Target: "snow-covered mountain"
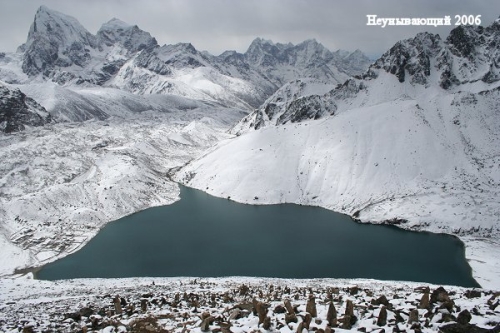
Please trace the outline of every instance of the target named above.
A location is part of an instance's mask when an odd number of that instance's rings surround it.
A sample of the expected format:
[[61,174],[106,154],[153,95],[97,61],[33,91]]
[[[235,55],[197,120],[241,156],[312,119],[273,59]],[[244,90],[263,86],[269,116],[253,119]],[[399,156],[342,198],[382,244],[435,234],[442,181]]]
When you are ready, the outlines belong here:
[[[325,113],[333,114],[338,111],[364,105],[389,101],[402,96],[406,98],[408,94],[397,88],[387,87],[388,91],[378,96],[374,95],[372,101],[357,98],[359,92],[364,90],[369,83],[380,75],[380,70],[395,75],[401,84],[408,80],[413,91],[420,85],[426,88],[437,87],[453,92],[469,91],[475,93],[497,87],[500,76],[500,51],[497,44],[500,39],[500,21],[496,20],[490,27],[468,27],[460,26],[453,30],[445,41],[438,35],[425,32],[397,43],[370,66],[368,71],[355,79],[349,79],[329,91],[325,91],[332,83],[324,82],[311,83],[306,80],[299,80],[283,86],[260,107],[242,121],[236,128],[238,133],[247,128],[257,129],[266,124],[280,125],[290,120],[294,122],[304,119],[318,118]],[[300,102],[306,117],[295,118],[291,115],[298,111],[290,105]],[[318,104],[329,105],[326,112],[318,114],[304,111],[310,109],[318,109]],[[306,104],[304,99],[309,99],[312,103]],[[279,116],[275,121],[266,121],[275,118]],[[278,105],[281,111],[275,111]],[[379,86],[385,84],[380,80]]]
[[42,126],[48,123],[52,122],[52,117],[44,108],[33,99],[28,97],[18,89],[11,89],[0,82],[0,131],[2,132],[9,133],[24,130],[26,126]]
[[[476,278],[483,286],[494,286],[500,273],[499,246],[495,240],[500,233],[500,207],[498,201],[500,194],[500,81],[498,75],[500,35],[500,19],[488,27],[457,27],[444,41],[437,35],[427,33],[399,42],[374,63],[364,75],[350,80],[325,93],[326,86],[315,87],[314,83],[297,81],[278,90],[264,105],[242,120],[233,130],[240,137],[223,142],[199,159],[191,162],[174,175],[177,180],[215,195],[249,203],[275,203],[288,202],[321,206],[348,214],[362,221],[399,224],[403,228],[455,234],[465,241],[467,253]],[[486,237],[487,241],[478,242],[479,237]]]
[[327,115],[333,114],[335,108],[330,99],[324,98],[321,96],[332,90],[336,85],[328,82],[311,79],[299,79],[289,82],[284,85],[270,97],[255,111],[247,116],[234,127],[231,131],[235,134],[239,135],[246,131],[250,128],[257,129],[271,124],[276,125],[284,124],[288,122],[298,122],[305,119],[317,119]]
[[500,33],[500,20],[497,19],[491,26],[487,27],[460,26],[452,30],[446,40],[442,40],[438,35],[427,33],[420,33],[414,38],[405,40],[397,43],[370,67],[367,76],[376,77],[376,70],[381,68],[397,76],[399,81],[403,82],[407,79],[416,84],[429,85],[437,84],[444,89],[449,89],[460,86],[462,90],[467,90],[471,84],[480,81],[486,84],[493,84],[500,80],[499,71],[500,50],[498,44]]
[[105,45],[109,47],[113,47],[118,44],[130,52],[134,53],[150,47],[154,47],[158,45],[155,39],[148,33],[138,28],[138,25],[131,25],[116,18],[114,18],[101,26],[97,33],[98,44],[102,47]]
[[190,43],[159,46],[156,40],[148,33],[135,26],[115,18],[104,24],[94,36],[74,18],[42,6],[36,13],[26,41],[18,50],[19,56],[4,53],[0,58],[0,74],[5,74],[4,80],[9,83],[23,83],[52,81],[62,86],[105,86],[121,89],[136,94],[171,94],[228,106],[244,108],[250,110],[258,106],[281,86],[291,80],[309,77],[341,83],[350,76],[364,72],[371,61],[359,51],[350,53],[342,50],[332,53],[314,39],[295,45],[274,43],[256,38],[244,55],[230,50],[218,56],[196,50]]
[[[342,57],[331,52],[315,40],[308,40],[296,45],[290,43],[286,44],[277,43],[259,38],[257,38],[251,44],[244,56],[249,64],[257,68],[261,68],[262,73],[279,87],[297,78],[309,77],[319,79],[324,79],[338,83],[343,82],[351,75],[360,73],[346,64],[349,55]],[[365,55],[364,60],[366,66],[371,62]],[[339,70],[339,64],[346,68],[345,72]]]
[[32,76],[43,72],[48,73],[56,67],[63,68],[73,66],[83,67],[90,61],[91,57],[90,50],[97,48],[97,42],[96,37],[89,32],[74,18],[58,12],[52,11],[45,6],[41,6],[36,13],[34,21],[30,28],[28,35],[27,42],[19,47],[20,51],[24,51],[24,56],[22,68],[25,73]]

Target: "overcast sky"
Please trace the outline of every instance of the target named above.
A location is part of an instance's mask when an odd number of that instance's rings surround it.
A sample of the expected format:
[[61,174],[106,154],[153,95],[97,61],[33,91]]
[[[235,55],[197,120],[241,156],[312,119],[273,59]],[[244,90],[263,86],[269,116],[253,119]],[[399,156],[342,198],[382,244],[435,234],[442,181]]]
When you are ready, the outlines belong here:
[[333,51],[339,49],[352,50],[359,49],[373,57],[380,55],[399,40],[413,36],[420,31],[438,33],[445,38],[453,26],[436,28],[432,26],[395,26],[383,28],[376,26],[367,26],[367,14],[375,14],[381,17],[420,17],[425,18],[451,16],[454,24],[454,16],[458,14],[481,15],[482,25],[489,25],[500,16],[500,0],[476,0],[472,1],[458,0],[321,0],[105,0],[0,0],[0,51],[15,51],[18,46],[25,42],[28,31],[38,7],[43,4],[50,8],[74,17],[94,35],[102,24],[115,17],[132,24],[136,24],[142,29],[149,32],[161,44],[170,44],[180,42],[191,42],[198,50],[206,50],[213,54],[217,55],[226,50],[234,50],[244,52],[254,38],[261,37],[277,42],[291,42],[295,44],[304,40],[314,38]]

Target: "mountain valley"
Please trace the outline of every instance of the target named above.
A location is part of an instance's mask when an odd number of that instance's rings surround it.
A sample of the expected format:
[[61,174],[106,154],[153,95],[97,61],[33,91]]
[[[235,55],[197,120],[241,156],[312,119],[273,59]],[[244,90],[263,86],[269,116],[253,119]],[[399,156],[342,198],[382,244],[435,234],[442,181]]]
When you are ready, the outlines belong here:
[[[306,293],[320,295],[327,302],[333,296],[322,285],[342,285],[333,302],[348,314],[346,299],[354,300],[359,322],[353,327],[378,332],[383,328],[435,332],[451,321],[463,328],[498,331],[500,276],[500,79],[500,18],[488,26],[458,26],[446,37],[424,32],[400,41],[374,61],[360,51],[330,50],[313,38],[296,45],[255,38],[245,53],[227,51],[215,56],[190,44],[161,45],[146,31],[113,17],[93,35],[74,18],[42,5],[36,13],[26,41],[13,53],[0,53],[0,290],[0,329],[28,332],[49,330],[88,331],[95,321],[101,323],[97,331],[117,333],[129,329],[136,318],[155,317],[149,331],[208,331],[232,332],[227,326],[212,326],[241,303],[256,313],[234,319],[234,332],[264,329],[251,296],[276,307],[291,295],[265,296],[258,283],[296,286],[301,326],[307,320]],[[415,283],[354,280],[311,280],[303,283],[316,286],[314,291],[298,281],[239,279],[207,282],[210,289],[184,278],[160,281],[168,287],[170,312],[165,313],[157,303],[162,292],[153,286],[155,295],[133,300],[139,307],[147,303],[146,310],[132,309],[130,315],[116,314],[115,307],[75,319],[51,309],[58,300],[67,309],[84,308],[87,303],[103,308],[114,292],[133,298],[133,291],[147,292],[147,286],[131,280],[104,280],[102,289],[98,280],[72,280],[52,283],[31,280],[37,268],[79,250],[107,223],[147,208],[171,204],[179,199],[179,183],[241,203],[260,205],[283,203],[317,206],[349,215],[361,223],[387,224],[414,231],[452,234],[463,242],[473,278],[482,286],[479,296],[465,297],[472,291],[454,287],[437,304],[419,309],[417,298],[430,294]],[[213,292],[212,309],[204,299],[203,310],[219,318],[202,328],[206,318],[188,295],[180,302],[173,289],[178,285],[183,294]],[[273,311],[271,330],[287,333],[304,329]],[[382,311],[370,290],[395,297],[384,304],[392,323],[381,325],[374,323]],[[252,285],[253,290],[221,303],[222,299],[246,283]],[[318,332],[333,329],[318,317],[312,327]],[[410,324],[410,310],[417,306],[417,326]],[[462,309],[474,315],[467,321],[458,323]],[[350,287],[364,285],[359,295],[350,293]],[[177,305],[186,313],[183,320],[175,314]],[[79,291],[63,295],[74,284]],[[326,315],[326,303],[321,303],[321,315]],[[335,331],[345,331],[337,324]]]

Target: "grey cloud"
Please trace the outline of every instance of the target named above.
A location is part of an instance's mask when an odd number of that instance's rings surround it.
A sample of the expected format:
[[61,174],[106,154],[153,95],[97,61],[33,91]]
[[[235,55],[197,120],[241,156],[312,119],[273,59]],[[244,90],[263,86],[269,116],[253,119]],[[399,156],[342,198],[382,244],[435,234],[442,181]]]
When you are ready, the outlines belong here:
[[426,31],[440,34],[444,38],[453,27],[382,27],[366,26],[366,14],[375,14],[381,17],[439,17],[460,14],[482,15],[482,23],[487,26],[500,15],[500,1],[488,1],[424,0],[420,1],[400,0],[363,0],[351,1],[329,0],[148,0],[138,1],[118,0],[100,1],[54,0],[32,1],[0,0],[0,50],[12,51],[25,41],[30,26],[37,8],[42,4],[77,18],[90,32],[95,33],[103,23],[114,17],[119,18],[129,23],[137,25],[154,36],[160,44],[183,42],[191,42],[196,48],[218,54],[225,50],[231,49],[244,52],[255,37],[262,37],[278,42],[288,42],[297,43],[306,39],[315,38],[331,50],[342,49],[352,50],[359,49],[373,56],[379,55],[399,40],[414,36],[417,32]]

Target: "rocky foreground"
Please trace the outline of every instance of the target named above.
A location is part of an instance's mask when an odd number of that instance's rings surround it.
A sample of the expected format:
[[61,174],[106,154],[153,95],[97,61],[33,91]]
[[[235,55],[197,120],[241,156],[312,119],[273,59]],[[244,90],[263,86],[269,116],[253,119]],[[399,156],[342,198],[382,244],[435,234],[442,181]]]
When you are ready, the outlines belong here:
[[310,332],[323,333],[353,331],[364,332],[500,332],[500,292],[447,286],[441,287],[423,284],[366,280],[297,280],[242,278],[205,279],[183,278],[165,279],[142,278],[138,279],[99,280],[93,279],[50,282],[27,279],[0,279],[0,332],[222,332]]

